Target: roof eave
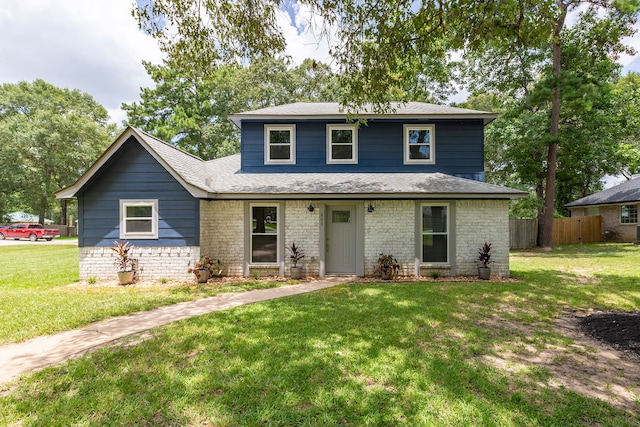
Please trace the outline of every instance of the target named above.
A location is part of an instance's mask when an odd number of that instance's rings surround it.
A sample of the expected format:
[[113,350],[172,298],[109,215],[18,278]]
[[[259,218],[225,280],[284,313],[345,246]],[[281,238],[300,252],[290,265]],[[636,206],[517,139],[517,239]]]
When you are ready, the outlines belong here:
[[430,199],[439,200],[447,199],[450,200],[467,199],[490,200],[513,200],[526,198],[529,193],[399,193],[395,192],[391,193],[271,193],[252,193],[227,192],[221,193],[209,194],[208,199],[215,200],[303,200],[338,199],[342,200],[349,199],[360,199],[371,200],[375,199],[408,200]]

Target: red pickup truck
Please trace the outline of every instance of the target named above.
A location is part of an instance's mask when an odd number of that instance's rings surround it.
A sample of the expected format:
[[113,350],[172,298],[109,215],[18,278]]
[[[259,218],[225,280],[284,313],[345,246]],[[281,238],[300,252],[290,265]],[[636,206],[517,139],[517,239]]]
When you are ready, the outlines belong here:
[[59,237],[60,235],[59,230],[55,229],[46,229],[40,224],[34,224],[23,223],[19,224],[14,224],[6,228],[0,228],[0,240],[12,238],[18,240],[23,238],[28,239],[31,241],[36,241],[39,239],[43,239],[50,241],[55,237]]

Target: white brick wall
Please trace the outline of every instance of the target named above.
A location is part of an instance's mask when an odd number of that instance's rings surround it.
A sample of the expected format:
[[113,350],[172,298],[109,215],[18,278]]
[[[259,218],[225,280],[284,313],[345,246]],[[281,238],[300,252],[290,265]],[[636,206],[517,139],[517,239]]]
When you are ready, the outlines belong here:
[[[222,260],[223,274],[227,276],[243,276],[245,249],[244,201],[202,201],[200,205],[201,215],[201,247],[134,247],[133,256],[139,260],[140,275],[143,280],[164,278],[171,279],[193,279],[188,270],[204,253]],[[465,200],[448,203],[455,208],[455,246],[456,275],[477,275],[477,250],[486,241],[492,243],[492,274],[499,276],[509,276],[509,244],[508,201]],[[365,275],[372,276],[379,253],[392,253],[401,265],[400,275],[415,275],[416,202],[409,200],[372,200],[375,209],[372,213],[366,212],[367,202],[360,201],[356,203],[364,212],[364,263]],[[306,256],[300,263],[304,275],[317,276],[320,271],[322,224],[323,201],[287,201],[281,204],[284,209],[284,224],[281,235],[283,248],[295,241],[304,251]],[[102,279],[115,278],[114,254],[109,247],[80,247],[80,277],[85,280],[91,277]],[[284,248],[285,274],[289,274],[289,253]],[[312,213],[306,209],[312,203],[316,209]],[[442,276],[450,274],[447,269],[439,271]],[[428,274],[432,270],[422,269],[422,274]]]
[[201,253],[221,260],[224,276],[243,276],[244,248],[244,201],[201,201],[200,206],[201,217],[200,224],[201,229],[200,233]]
[[476,262],[478,255],[478,250],[485,242],[492,243],[492,275],[503,277],[509,277],[509,233],[508,210],[509,201],[501,200],[463,200],[456,202],[455,226],[456,242],[456,259],[457,275],[476,275],[478,266]]
[[[320,269],[320,222],[322,206],[318,201],[288,201],[284,204],[285,208],[284,240],[285,246],[285,274],[289,276],[291,263],[289,257],[290,253],[286,248],[293,242],[303,250],[305,257],[298,264],[302,269],[303,276],[318,276]],[[314,205],[314,212],[309,212],[307,208],[310,204]]]
[[374,212],[366,212],[367,201],[363,206],[364,212],[364,240],[365,276],[374,275],[374,270],[380,253],[393,254],[401,266],[400,275],[415,275],[415,201],[381,200],[370,201],[374,208]]
[[[163,278],[181,280],[193,279],[193,275],[188,273],[188,269],[199,259],[200,251],[199,247],[146,247],[134,246],[132,253],[133,258],[138,260],[138,280],[151,280]],[[80,280],[87,280],[93,277],[100,279],[117,279],[117,268],[114,263],[115,259],[115,254],[110,247],[82,247],[79,252],[80,264]]]

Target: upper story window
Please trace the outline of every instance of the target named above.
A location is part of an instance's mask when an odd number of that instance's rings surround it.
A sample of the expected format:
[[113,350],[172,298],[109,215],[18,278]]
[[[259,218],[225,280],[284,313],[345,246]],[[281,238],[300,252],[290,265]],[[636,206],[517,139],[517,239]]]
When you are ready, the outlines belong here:
[[620,205],[620,224],[634,224],[638,222],[637,219],[638,218],[637,205]]
[[120,239],[158,239],[158,200],[132,200],[120,200]]
[[334,164],[353,164],[357,163],[357,154],[358,150],[357,143],[357,126],[342,124],[344,125],[331,124],[327,126],[327,163]]
[[435,163],[435,125],[404,125],[404,164],[431,164]]
[[265,139],[265,163],[270,164],[295,164],[295,143],[296,139],[295,132],[295,125],[265,125],[264,129]]

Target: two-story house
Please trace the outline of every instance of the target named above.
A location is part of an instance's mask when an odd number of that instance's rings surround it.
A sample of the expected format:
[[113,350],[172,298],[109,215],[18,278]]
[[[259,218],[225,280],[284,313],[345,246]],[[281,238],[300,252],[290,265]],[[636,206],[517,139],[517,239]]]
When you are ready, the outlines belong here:
[[241,154],[205,162],[137,129],[127,128],[86,173],[76,183],[58,193],[58,198],[78,198],[80,277],[114,277],[111,249],[116,238],[133,242],[142,278],[186,278],[188,269],[205,253],[221,259],[226,276],[287,275],[289,262],[286,247],[294,241],[307,254],[302,264],[305,275],[372,275],[379,253],[392,253],[401,264],[401,275],[426,276],[435,271],[440,275],[476,275],[478,249],[485,241],[493,244],[493,273],[503,277],[509,274],[509,242],[508,209],[510,199],[526,196],[524,192],[484,183],[484,126],[496,117],[493,113],[415,102],[396,106],[393,113],[348,115],[337,103],[296,103],[236,114],[229,117],[241,130]]

